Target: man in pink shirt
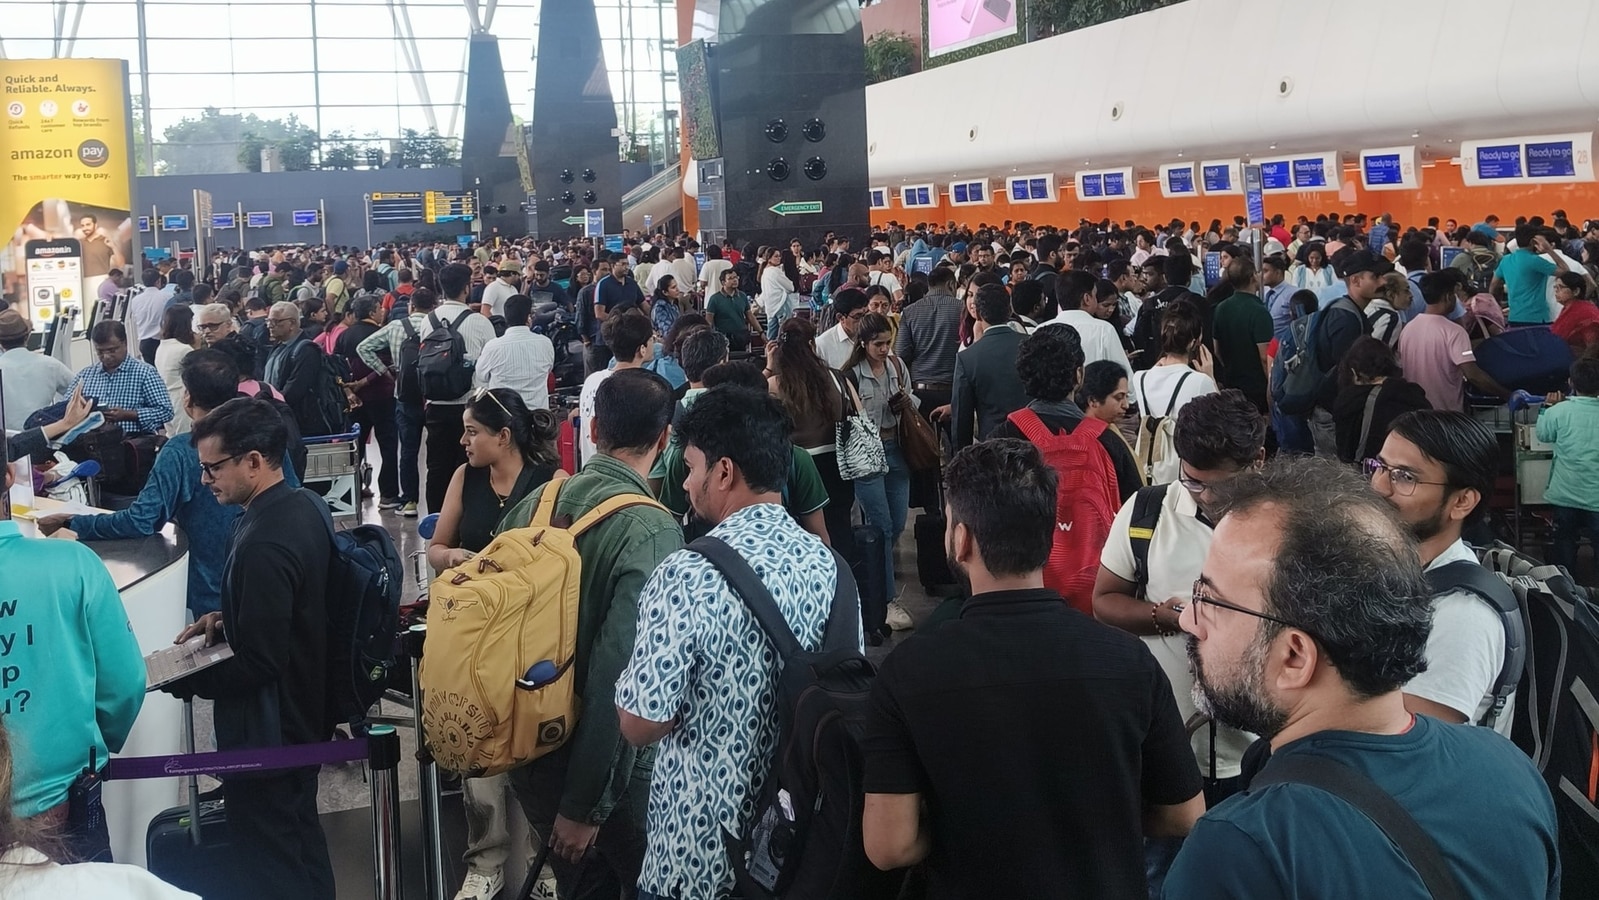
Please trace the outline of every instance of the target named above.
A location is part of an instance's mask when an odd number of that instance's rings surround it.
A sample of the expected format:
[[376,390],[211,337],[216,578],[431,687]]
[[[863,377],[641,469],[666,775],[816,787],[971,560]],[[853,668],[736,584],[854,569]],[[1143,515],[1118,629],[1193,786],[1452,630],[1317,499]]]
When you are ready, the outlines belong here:
[[1510,393],[1477,366],[1469,335],[1465,329],[1448,318],[1459,298],[1464,296],[1464,275],[1458,270],[1452,268],[1422,276],[1419,286],[1427,305],[1425,313],[1412,320],[1400,334],[1398,353],[1406,378],[1422,387],[1434,409],[1465,411],[1464,384],[1468,380],[1480,391],[1504,399]]

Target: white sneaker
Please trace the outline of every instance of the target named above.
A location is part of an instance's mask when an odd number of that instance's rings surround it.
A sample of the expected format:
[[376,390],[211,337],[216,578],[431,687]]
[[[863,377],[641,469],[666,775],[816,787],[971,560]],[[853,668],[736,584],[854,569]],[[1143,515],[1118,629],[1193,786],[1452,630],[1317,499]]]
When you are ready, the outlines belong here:
[[504,884],[502,872],[496,871],[489,874],[469,871],[460,889],[455,895],[454,900],[492,900],[501,893]]
[[911,630],[915,628],[914,620],[897,600],[888,603],[885,623],[894,631],[900,631]]
[[557,900],[558,896],[556,880],[551,869],[546,865],[531,894],[531,900]]

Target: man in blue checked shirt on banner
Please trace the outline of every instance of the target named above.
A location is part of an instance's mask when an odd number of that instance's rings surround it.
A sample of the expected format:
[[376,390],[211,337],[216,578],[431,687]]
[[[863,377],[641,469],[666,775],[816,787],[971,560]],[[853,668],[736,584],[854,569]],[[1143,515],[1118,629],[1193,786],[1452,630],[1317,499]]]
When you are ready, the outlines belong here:
[[156,369],[142,360],[129,357],[126,329],[120,321],[103,321],[95,325],[90,334],[98,363],[85,368],[78,373],[68,394],[82,384],[84,396],[96,400],[107,421],[119,424],[128,435],[159,432],[174,416],[170,395]]

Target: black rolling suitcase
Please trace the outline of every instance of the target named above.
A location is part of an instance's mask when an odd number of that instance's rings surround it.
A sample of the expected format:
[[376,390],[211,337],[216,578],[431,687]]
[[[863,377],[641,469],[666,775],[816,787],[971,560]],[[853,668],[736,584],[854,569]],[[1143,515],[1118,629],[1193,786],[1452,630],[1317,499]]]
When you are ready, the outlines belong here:
[[936,492],[936,509],[931,509],[917,516],[914,525],[914,532],[919,580],[930,595],[944,596],[959,592],[959,583],[950,568],[945,550],[944,538],[946,526],[944,511],[944,502],[941,485]]
[[875,526],[865,524],[852,527],[853,549],[850,566],[858,587],[864,633],[870,643],[873,632],[886,637],[885,621],[888,601],[884,557],[884,543],[882,534]]
[[[188,781],[189,805],[167,809],[156,815],[148,826],[146,842],[146,866],[151,873],[172,885],[210,900],[236,896],[238,890],[231,836],[223,801],[219,798],[200,800],[196,779],[192,775]],[[194,736],[192,701],[185,701],[188,753],[194,753]]]

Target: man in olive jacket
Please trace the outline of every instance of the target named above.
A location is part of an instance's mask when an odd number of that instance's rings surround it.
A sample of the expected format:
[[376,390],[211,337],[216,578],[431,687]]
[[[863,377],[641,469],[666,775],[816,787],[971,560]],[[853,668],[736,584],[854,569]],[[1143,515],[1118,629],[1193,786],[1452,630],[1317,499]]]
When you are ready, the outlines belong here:
[[[529,821],[539,835],[554,837],[551,861],[563,897],[588,898],[630,896],[637,883],[645,850],[645,825],[654,750],[633,748],[622,737],[614,710],[614,685],[632,653],[636,630],[638,596],[647,578],[664,558],[683,547],[679,523],[662,507],[653,504],[628,507],[612,514],[577,538],[576,547],[582,562],[574,684],[584,710],[570,739],[558,750],[510,773],[511,784]],[[653,463],[666,444],[674,402],[671,385],[656,374],[638,369],[619,371],[599,387],[595,415],[581,425],[592,428],[599,452],[572,478],[539,488],[503,516],[501,530],[528,526],[544,491],[558,489],[554,521],[568,524],[613,496],[634,494],[652,497],[647,478]],[[578,862],[593,848],[582,872],[580,893],[571,895]]]

